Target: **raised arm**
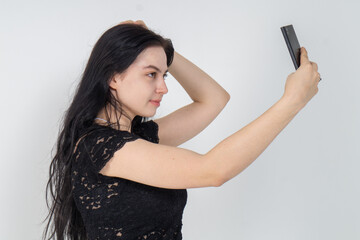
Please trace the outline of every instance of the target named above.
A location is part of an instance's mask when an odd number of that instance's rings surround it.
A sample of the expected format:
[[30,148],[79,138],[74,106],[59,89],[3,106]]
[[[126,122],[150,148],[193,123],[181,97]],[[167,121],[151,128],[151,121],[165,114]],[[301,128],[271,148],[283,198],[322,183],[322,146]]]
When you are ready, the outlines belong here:
[[259,117],[255,120],[219,143],[205,155],[205,158],[212,163],[217,174],[215,174],[219,177],[217,182],[219,186],[236,176],[251,164],[270,144],[274,139],[288,124],[295,116],[300,111],[300,107],[293,105],[286,99],[281,99]]
[[320,77],[317,71],[317,64],[309,61],[305,49],[302,49],[301,61],[301,65],[295,73],[289,75],[286,82],[285,92],[281,99],[277,102],[268,110],[258,118],[246,126],[222,141],[218,144],[206,154],[199,154],[195,152],[181,148],[151,143],[141,139],[132,142],[126,143],[124,147],[116,151],[113,157],[100,172],[105,175],[121,177],[153,186],[159,187],[181,189],[214,186],[219,186],[241,172],[257,158],[294,117],[311,99],[318,91],[317,85]]
[[218,144],[204,156],[211,162],[218,173],[215,175],[220,176],[218,184],[221,185],[237,175],[252,163],[269,145],[274,139],[288,124],[295,116],[311,99],[318,91],[318,86],[320,76],[317,70],[317,64],[309,61],[306,50],[302,47],[301,52],[301,67],[294,73],[290,74],[287,80],[283,97],[264,113],[255,120]]
[[161,118],[154,120],[159,126],[159,134],[160,144],[163,144],[171,146],[177,146],[187,141],[197,135],[207,127],[220,113],[224,108],[230,99],[230,95],[213,79],[206,73],[193,63],[175,51],[174,54],[174,60],[169,69],[169,71],[189,95],[193,102]]

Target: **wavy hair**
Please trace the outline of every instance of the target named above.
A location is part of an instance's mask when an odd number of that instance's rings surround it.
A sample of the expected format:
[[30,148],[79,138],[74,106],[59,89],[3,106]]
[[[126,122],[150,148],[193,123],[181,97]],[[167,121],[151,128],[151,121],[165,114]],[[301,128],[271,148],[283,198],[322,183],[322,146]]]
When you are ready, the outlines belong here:
[[[51,161],[49,172],[49,179],[46,186],[46,201],[49,212],[44,221],[48,220],[47,224],[43,233],[43,240],[47,239],[48,233],[50,229],[50,235],[48,239],[57,239],[86,240],[87,236],[82,218],[76,206],[72,196],[71,173],[71,167],[72,155],[75,145],[79,138],[87,133],[95,118],[101,109],[105,108],[108,122],[111,116],[106,110],[107,106],[112,106],[115,111],[117,121],[116,125],[120,130],[119,116],[123,115],[130,120],[128,115],[122,109],[121,102],[114,97],[110,90],[109,81],[115,74],[124,72],[135,60],[140,53],[148,47],[153,46],[160,46],[164,49],[167,59],[167,66],[169,67],[173,61],[174,49],[171,40],[164,38],[158,34],[137,24],[119,24],[107,30],[99,39],[94,46],[83,74],[77,87],[71,104],[64,114],[60,125],[59,134],[55,146],[56,152]],[[48,195],[49,191],[51,195],[51,206],[49,206]],[[147,120],[147,118],[142,117],[142,122]]]

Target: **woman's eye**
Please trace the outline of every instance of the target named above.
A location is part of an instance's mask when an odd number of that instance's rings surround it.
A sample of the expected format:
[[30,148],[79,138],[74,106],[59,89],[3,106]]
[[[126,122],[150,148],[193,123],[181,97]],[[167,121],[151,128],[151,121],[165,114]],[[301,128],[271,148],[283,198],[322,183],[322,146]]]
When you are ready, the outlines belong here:
[[153,77],[154,77],[156,73],[149,73],[148,76]]
[[[152,78],[155,77],[156,73],[154,71],[153,73],[148,73],[150,74],[146,75]],[[168,74],[164,74],[163,78],[164,77],[165,80],[168,76]]]

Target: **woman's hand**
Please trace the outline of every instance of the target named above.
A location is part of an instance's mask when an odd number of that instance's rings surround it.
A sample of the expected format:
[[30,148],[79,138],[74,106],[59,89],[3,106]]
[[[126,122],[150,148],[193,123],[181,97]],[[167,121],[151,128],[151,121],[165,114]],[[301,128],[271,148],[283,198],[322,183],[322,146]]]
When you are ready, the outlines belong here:
[[318,84],[320,79],[320,75],[318,72],[318,67],[316,63],[309,61],[306,49],[303,46],[301,49],[300,62],[300,66],[296,72],[290,74],[287,78],[285,86],[285,91],[283,97],[287,100],[301,107],[303,107],[311,100],[313,96],[317,94],[318,90]]
[[132,20],[126,20],[128,21],[124,21],[119,24],[135,24],[140,25],[147,29],[148,29],[148,28],[145,23],[141,20],[134,21]]

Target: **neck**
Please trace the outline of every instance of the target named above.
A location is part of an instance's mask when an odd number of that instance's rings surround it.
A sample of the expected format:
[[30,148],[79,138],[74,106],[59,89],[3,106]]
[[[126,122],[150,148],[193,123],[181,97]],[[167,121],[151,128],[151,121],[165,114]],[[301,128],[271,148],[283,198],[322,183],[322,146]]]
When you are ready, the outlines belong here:
[[[132,132],[131,131],[131,123],[133,119],[130,119],[130,120],[123,115],[122,114],[119,120],[118,118],[119,122],[116,118],[114,113],[109,115],[111,117],[106,117],[108,116],[103,109],[103,111],[102,109],[94,120],[97,124],[102,125],[107,125],[111,124],[111,126],[116,128],[118,130],[123,130]],[[120,129],[118,129],[117,122],[120,124]]]

